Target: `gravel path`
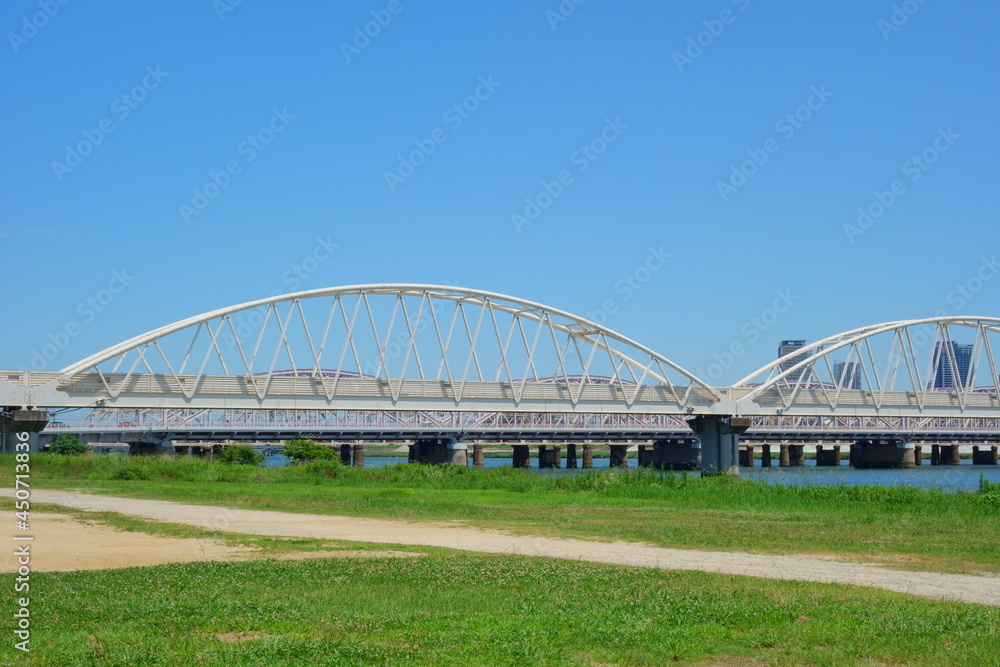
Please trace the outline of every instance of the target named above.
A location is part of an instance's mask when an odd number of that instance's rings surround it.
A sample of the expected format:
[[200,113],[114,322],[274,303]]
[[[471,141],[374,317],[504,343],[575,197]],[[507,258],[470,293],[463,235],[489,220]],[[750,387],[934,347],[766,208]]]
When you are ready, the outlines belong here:
[[157,520],[198,526],[212,530],[261,535],[344,540],[404,545],[436,546],[466,551],[537,556],[673,570],[694,570],[777,579],[867,586],[937,599],[1000,606],[1000,577],[901,571],[868,564],[848,563],[812,556],[788,556],[670,549],[629,542],[592,542],[584,540],[511,535],[502,532],[436,523],[415,523],[402,521],[236,509],[153,500],[140,500],[79,493],[34,490],[32,502],[56,504],[91,511],[106,511]]

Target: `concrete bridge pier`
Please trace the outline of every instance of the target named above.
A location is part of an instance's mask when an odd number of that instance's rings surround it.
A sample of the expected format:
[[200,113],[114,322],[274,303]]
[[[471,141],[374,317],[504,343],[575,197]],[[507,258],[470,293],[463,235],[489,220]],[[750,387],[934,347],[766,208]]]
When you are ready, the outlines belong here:
[[700,443],[692,439],[668,439],[655,441],[653,445],[654,455],[654,467],[666,470],[686,471],[699,469],[701,462],[701,450]]
[[50,416],[48,412],[36,410],[25,410],[9,407],[2,407],[0,411],[0,450],[4,453],[15,453],[17,443],[25,442],[17,436],[21,433],[28,433],[28,453],[34,453],[41,451],[41,446],[39,433],[48,423]]
[[582,467],[585,469],[593,469],[593,444],[583,444],[582,463]]
[[790,448],[790,444],[784,443],[780,444],[779,459],[779,467],[790,467],[791,463]]
[[576,444],[567,444],[566,459],[566,469],[577,469],[577,461]]
[[866,440],[855,443],[852,464],[855,468],[864,469],[905,468],[915,468],[914,446],[902,440],[889,439],[887,440]]
[[637,453],[637,467],[644,468],[650,467],[654,464],[655,460],[654,450],[650,449],[645,445],[639,445]]
[[465,443],[445,438],[418,439],[411,447],[411,454],[410,461],[423,464],[436,465],[455,465],[468,467],[468,447]]
[[740,448],[738,452],[739,456],[739,467],[754,467],[754,445],[747,445]]
[[530,468],[530,449],[529,445],[519,445],[512,445],[513,453],[513,462],[512,464],[514,468]]
[[802,467],[806,465],[806,461],[804,445],[797,445],[791,444],[789,447],[789,462],[791,467]]
[[[959,448],[957,442],[950,445],[933,445],[931,465],[960,465],[961,462]],[[936,458],[933,450],[938,450]],[[935,458],[937,462],[935,464]]]
[[816,445],[816,465],[819,467],[836,467],[840,466],[840,460],[841,450],[839,445],[827,449],[822,445]]
[[353,467],[358,468],[364,468],[364,445],[359,443],[354,445],[353,452],[353,456],[352,463]]
[[351,466],[351,444],[340,444],[340,459],[342,464],[346,466]]
[[972,461],[973,465],[998,465],[998,446],[993,444],[990,448],[975,446],[973,446],[973,457]]
[[751,424],[750,418],[732,417],[707,417],[699,416],[688,420],[691,429],[701,437],[701,471],[703,476],[728,474],[739,476],[738,456],[739,435],[745,432]]
[[627,449],[628,449],[628,445],[622,444],[614,444],[610,446],[610,451],[609,468],[627,468],[629,465]]
[[175,449],[172,441],[158,441],[152,442],[145,441],[141,442],[129,442],[129,456],[148,456],[171,455],[175,455]]
[[544,445],[538,445],[538,467],[541,469],[553,469],[561,467],[560,446]]
[[473,468],[485,469],[484,460],[483,443],[479,442],[473,444]]
[[771,467],[771,444],[762,444],[761,461],[761,467]]
[[914,450],[914,461],[915,467],[920,467],[922,464],[922,445],[915,445]]

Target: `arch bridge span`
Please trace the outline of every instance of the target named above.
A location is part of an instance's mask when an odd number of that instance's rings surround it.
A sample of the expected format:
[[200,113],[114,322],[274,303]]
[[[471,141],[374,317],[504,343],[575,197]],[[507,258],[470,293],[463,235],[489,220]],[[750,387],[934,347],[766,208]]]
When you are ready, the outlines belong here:
[[509,296],[464,288],[428,285],[386,284],[331,288],[278,296],[216,310],[151,331],[94,354],[56,373],[0,371],[0,405],[15,407],[124,409],[446,411],[490,413],[638,414],[719,417],[783,417],[991,418],[1000,416],[1000,384],[995,353],[1000,322],[997,318],[947,317],[886,323],[845,332],[808,345],[752,373],[731,387],[714,387],[661,354],[611,329],[558,309]]

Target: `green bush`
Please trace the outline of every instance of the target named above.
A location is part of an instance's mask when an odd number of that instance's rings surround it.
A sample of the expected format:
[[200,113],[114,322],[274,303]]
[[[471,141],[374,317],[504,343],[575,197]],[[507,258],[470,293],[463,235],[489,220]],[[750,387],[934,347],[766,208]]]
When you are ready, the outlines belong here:
[[339,457],[335,448],[316,444],[313,440],[290,440],[285,442],[284,449],[284,454],[292,459],[297,463],[308,461],[339,461]]
[[227,446],[215,447],[213,455],[213,460],[220,463],[257,466],[263,462],[265,458],[264,456],[255,452],[251,445],[239,444]]
[[68,434],[59,434],[48,447],[50,452],[62,455],[78,455],[87,452],[89,449],[88,445],[80,441],[76,436]]

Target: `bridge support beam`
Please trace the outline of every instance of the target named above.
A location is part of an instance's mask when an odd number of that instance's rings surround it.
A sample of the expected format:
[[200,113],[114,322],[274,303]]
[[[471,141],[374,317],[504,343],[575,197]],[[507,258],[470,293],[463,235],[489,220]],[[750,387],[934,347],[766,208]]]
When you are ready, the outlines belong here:
[[567,444],[566,459],[566,469],[577,469],[577,459],[576,444]]
[[583,444],[582,463],[582,467],[585,469],[593,469],[593,444]]
[[512,464],[514,468],[530,468],[530,445],[513,445],[513,459]]
[[484,460],[483,444],[479,442],[473,443],[473,467],[479,469],[485,469]]
[[863,469],[890,468],[915,468],[914,446],[901,440],[870,440],[860,441],[854,444],[852,465],[856,468]]
[[749,428],[751,422],[750,418],[732,417],[696,417],[687,420],[693,431],[701,437],[701,471],[703,476],[720,475],[725,474],[739,476],[738,456],[739,436]]
[[628,454],[628,445],[622,444],[611,444],[610,449],[609,468],[625,468],[629,467]]
[[47,425],[50,416],[48,412],[36,410],[24,410],[5,407],[0,410],[0,450],[4,453],[12,453],[16,451],[16,444],[26,441],[19,439],[18,434],[27,433],[28,453],[40,452],[39,432]]

